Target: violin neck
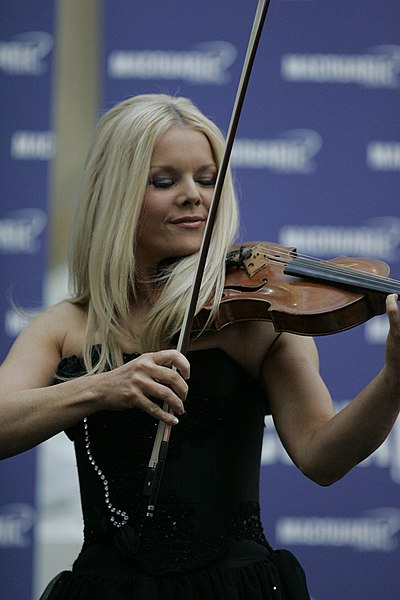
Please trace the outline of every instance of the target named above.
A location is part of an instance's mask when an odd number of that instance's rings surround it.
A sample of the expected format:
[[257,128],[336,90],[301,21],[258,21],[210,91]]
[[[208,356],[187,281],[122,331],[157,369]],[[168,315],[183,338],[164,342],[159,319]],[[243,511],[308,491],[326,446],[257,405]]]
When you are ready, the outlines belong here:
[[329,263],[329,261],[320,261],[299,257],[295,257],[286,266],[284,270],[284,274],[320,280],[329,283],[354,287],[360,289],[389,294],[393,293],[400,294],[400,287],[398,282],[389,278],[373,274],[348,267],[343,267]]

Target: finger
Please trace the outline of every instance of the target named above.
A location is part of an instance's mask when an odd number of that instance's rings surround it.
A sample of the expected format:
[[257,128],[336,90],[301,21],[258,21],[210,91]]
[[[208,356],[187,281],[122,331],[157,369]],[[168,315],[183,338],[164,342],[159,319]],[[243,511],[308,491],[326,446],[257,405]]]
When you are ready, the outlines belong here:
[[[175,350],[163,351],[147,355],[143,357],[142,366],[146,369],[148,374],[151,379],[172,389],[181,400],[185,400],[188,392],[188,387],[184,377],[189,377],[190,373],[190,364],[184,356]],[[172,364],[171,360],[175,360]]]
[[155,364],[162,366],[170,367],[174,367],[180,373],[181,377],[185,380],[190,377],[190,363],[184,355],[178,351],[173,349],[168,350],[164,350],[157,352],[151,354]]
[[391,370],[395,377],[397,377],[398,371],[398,359],[399,355],[398,352],[400,337],[400,313],[398,305],[398,294],[390,294],[386,299],[386,309],[389,322],[389,330],[386,345],[386,366]]
[[164,410],[163,408],[154,402],[147,398],[144,398],[141,404],[141,409],[151,416],[158,420],[160,420],[171,426],[178,424],[179,422],[178,418],[172,413]]
[[400,317],[399,315],[398,296],[397,294],[390,294],[386,299],[386,310],[389,320],[391,327],[395,324]]
[[156,382],[161,384],[167,388],[173,390],[177,397],[183,401],[186,399],[188,391],[188,385],[178,372],[174,368],[162,367],[156,367],[155,366],[152,379]]
[[[179,415],[185,412],[184,408],[183,401],[171,388],[157,381],[150,381],[143,390],[147,398],[155,398],[167,404],[171,409],[171,410]],[[185,391],[184,398],[187,396]]]
[[398,295],[396,294],[391,294],[387,296],[386,301],[386,308],[392,310],[398,309],[398,307],[397,303],[399,299]]
[[170,358],[170,354],[164,354],[161,358],[157,352],[156,354],[147,354],[131,362],[132,373],[134,380],[133,382],[137,390],[141,392],[140,396],[144,396],[148,398],[154,398],[168,404],[174,412],[182,415],[184,411],[183,402],[186,398],[188,390],[188,385],[182,377],[179,372],[173,369],[168,366],[156,364],[155,360],[168,363]]

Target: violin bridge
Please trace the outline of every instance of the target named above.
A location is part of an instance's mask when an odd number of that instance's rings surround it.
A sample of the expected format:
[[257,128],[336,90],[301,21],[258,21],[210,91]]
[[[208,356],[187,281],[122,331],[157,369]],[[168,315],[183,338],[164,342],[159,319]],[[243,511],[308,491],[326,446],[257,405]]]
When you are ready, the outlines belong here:
[[265,253],[265,246],[262,244],[258,244],[251,249],[251,253],[249,257],[243,260],[243,263],[246,269],[247,273],[250,277],[257,273],[268,265],[268,257]]

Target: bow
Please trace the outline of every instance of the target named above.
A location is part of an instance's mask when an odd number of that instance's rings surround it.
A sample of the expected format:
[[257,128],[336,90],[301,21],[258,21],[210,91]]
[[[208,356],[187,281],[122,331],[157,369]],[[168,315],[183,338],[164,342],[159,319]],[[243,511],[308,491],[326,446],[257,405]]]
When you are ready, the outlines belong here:
[[[269,6],[271,0],[258,0],[258,5],[256,11],[238,86],[234,105],[226,138],[224,151],[217,175],[214,192],[208,215],[193,282],[192,291],[186,310],[176,349],[185,355],[187,351],[200,288],[220,199],[243,104],[259,42]],[[148,467],[144,488],[144,495],[149,497],[146,515],[151,518],[154,514],[158,491],[167,454],[171,427],[160,420],[158,427]],[[168,410],[168,404],[164,403],[164,410]]]

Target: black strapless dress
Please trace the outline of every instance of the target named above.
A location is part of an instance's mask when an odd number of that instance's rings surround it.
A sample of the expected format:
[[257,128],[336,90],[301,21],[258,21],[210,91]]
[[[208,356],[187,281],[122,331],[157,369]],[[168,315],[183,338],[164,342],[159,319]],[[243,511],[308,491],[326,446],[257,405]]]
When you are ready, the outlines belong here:
[[[42,596],[43,600],[286,600],[309,600],[303,570],[293,555],[285,550],[273,551],[265,538],[260,518],[259,499],[259,469],[265,415],[268,411],[265,395],[257,382],[224,352],[216,349],[196,351],[188,355],[191,365],[190,391],[185,405],[186,413],[172,432],[154,518],[146,517],[147,498],[143,496],[143,487],[157,425],[152,417],[138,410],[98,412],[66,431],[75,446],[79,476],[84,525],[84,544],[71,571],[63,571],[51,582]],[[78,356],[65,358],[59,365],[59,374],[68,379],[84,374],[83,362]],[[124,355],[125,362],[134,359],[137,355]]]

